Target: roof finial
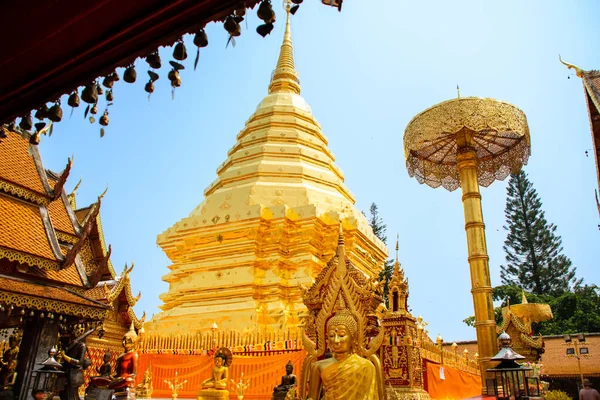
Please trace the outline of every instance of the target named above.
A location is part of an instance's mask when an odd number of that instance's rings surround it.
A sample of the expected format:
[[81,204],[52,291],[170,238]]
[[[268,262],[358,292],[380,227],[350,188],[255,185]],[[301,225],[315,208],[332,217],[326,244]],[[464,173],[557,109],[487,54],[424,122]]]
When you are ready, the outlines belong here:
[[272,74],[271,82],[269,86],[269,93],[284,91],[300,94],[300,88],[298,75],[295,69],[293,53],[293,49],[291,36],[290,17],[290,1],[286,0],[284,3],[284,7],[286,11],[286,23],[283,41],[276,67]]
[[399,244],[399,235],[397,232],[397,237],[396,246],[395,251],[396,249],[396,262],[398,262],[398,258]]
[[459,100],[461,98],[460,93],[460,89],[458,84],[457,87],[457,96]]
[[583,77],[583,70],[575,65],[564,62],[559,53],[559,61],[570,69],[574,69],[576,71],[576,75],[581,78]]

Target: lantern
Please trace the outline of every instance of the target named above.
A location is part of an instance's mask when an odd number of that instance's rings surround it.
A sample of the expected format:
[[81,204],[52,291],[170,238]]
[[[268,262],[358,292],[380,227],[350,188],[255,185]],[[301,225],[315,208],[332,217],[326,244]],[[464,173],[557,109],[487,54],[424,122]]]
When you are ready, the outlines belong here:
[[[528,399],[533,396],[539,396],[538,378],[528,376],[532,368],[517,364],[517,360],[522,360],[526,358],[510,349],[511,337],[504,331],[498,338],[502,347],[500,350],[490,361],[501,361],[496,367],[487,369],[487,372],[494,372],[494,377],[493,382],[494,394],[497,399],[516,399],[514,400]],[[488,388],[488,394],[492,393]]]
[[65,373],[59,369],[62,368],[61,364],[56,361],[54,357],[57,352],[55,348],[51,348],[48,353],[49,355],[48,359],[41,363],[42,367],[33,371],[33,389],[32,394],[35,398],[35,394],[40,392],[49,393],[57,393],[57,385],[58,379]]

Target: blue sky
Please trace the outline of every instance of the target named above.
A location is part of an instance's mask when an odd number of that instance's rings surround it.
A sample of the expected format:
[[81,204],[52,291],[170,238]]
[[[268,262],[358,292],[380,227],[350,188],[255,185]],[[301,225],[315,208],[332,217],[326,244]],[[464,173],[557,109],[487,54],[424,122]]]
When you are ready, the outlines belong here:
[[[599,218],[594,199],[596,180],[594,160],[583,153],[593,147],[581,80],[558,62],[558,54],[585,69],[600,68],[598,47],[600,4],[596,1],[428,1],[418,2],[346,0],[342,14],[313,0],[306,0],[292,20],[296,64],[304,96],[324,131],[360,210],[367,210],[371,202],[377,203],[388,228],[390,248],[397,233],[400,237],[400,259],[410,282],[409,307],[428,322],[431,337],[441,333],[446,341],[475,339],[475,331],[461,321],[473,313],[460,189],[451,193],[421,185],[407,176],[403,154],[403,134],[407,123],[417,113],[437,103],[455,97],[457,83],[463,96],[493,97],[513,103],[526,112],[531,130],[532,154],[526,170],[542,200],[548,221],[558,225],[557,233],[562,236],[565,252],[586,282],[600,284]],[[165,68],[149,102],[145,90],[147,63],[137,60],[138,81],[134,84],[116,82],[114,104],[104,139],[99,137],[99,126],[84,120],[82,106],[69,118],[69,109],[51,138],[43,137],[40,148],[46,168],[60,171],[73,153],[76,160],[66,189],[70,190],[82,176],[77,205],[88,205],[109,185],[102,209],[103,225],[107,242],[113,245],[112,263],[118,271],[134,259],[133,290],[144,292],[136,307],[137,315],[158,313],[159,295],[169,288],[161,279],[170,263],[156,243],[156,236],[192,211],[203,200],[203,190],[216,177],[216,168],[224,159],[235,138],[264,95],[278,55],[284,29],[284,14],[275,0],[278,21],[271,35],[263,39],[253,30],[260,23],[252,9],[235,47],[224,48],[228,37],[220,23],[207,26],[210,45],[202,51],[197,71],[193,71],[195,48],[186,36],[189,56],[181,75],[183,82],[172,101]],[[500,284],[499,265],[503,263],[504,217],[506,182],[496,182],[482,192],[492,284]],[[170,59],[171,49],[162,49],[163,66]]]

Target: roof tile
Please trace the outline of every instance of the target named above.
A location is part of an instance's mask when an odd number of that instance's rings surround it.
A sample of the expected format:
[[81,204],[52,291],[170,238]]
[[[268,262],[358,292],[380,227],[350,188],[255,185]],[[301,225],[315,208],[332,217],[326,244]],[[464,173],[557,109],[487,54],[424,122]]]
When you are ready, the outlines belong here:
[[52,260],[57,260],[51,248],[38,206],[32,205],[4,195],[0,195],[0,246]]
[[29,152],[29,142],[21,137],[18,133],[12,132],[8,132],[8,136],[0,142],[0,153],[3,157],[0,157],[0,178],[36,192],[43,195],[48,195],[43,185],[33,157]]

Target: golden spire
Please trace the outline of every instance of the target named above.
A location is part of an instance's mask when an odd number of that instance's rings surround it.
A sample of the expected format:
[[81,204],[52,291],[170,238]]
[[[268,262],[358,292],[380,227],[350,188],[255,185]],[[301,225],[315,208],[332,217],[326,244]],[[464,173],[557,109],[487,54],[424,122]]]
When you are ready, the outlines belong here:
[[296,94],[300,94],[300,88],[298,74],[295,68],[294,63],[293,50],[290,25],[290,2],[286,0],[284,7],[286,11],[286,24],[283,42],[281,48],[277,64],[272,74],[271,81],[269,88],[269,93],[282,92],[291,92]]

